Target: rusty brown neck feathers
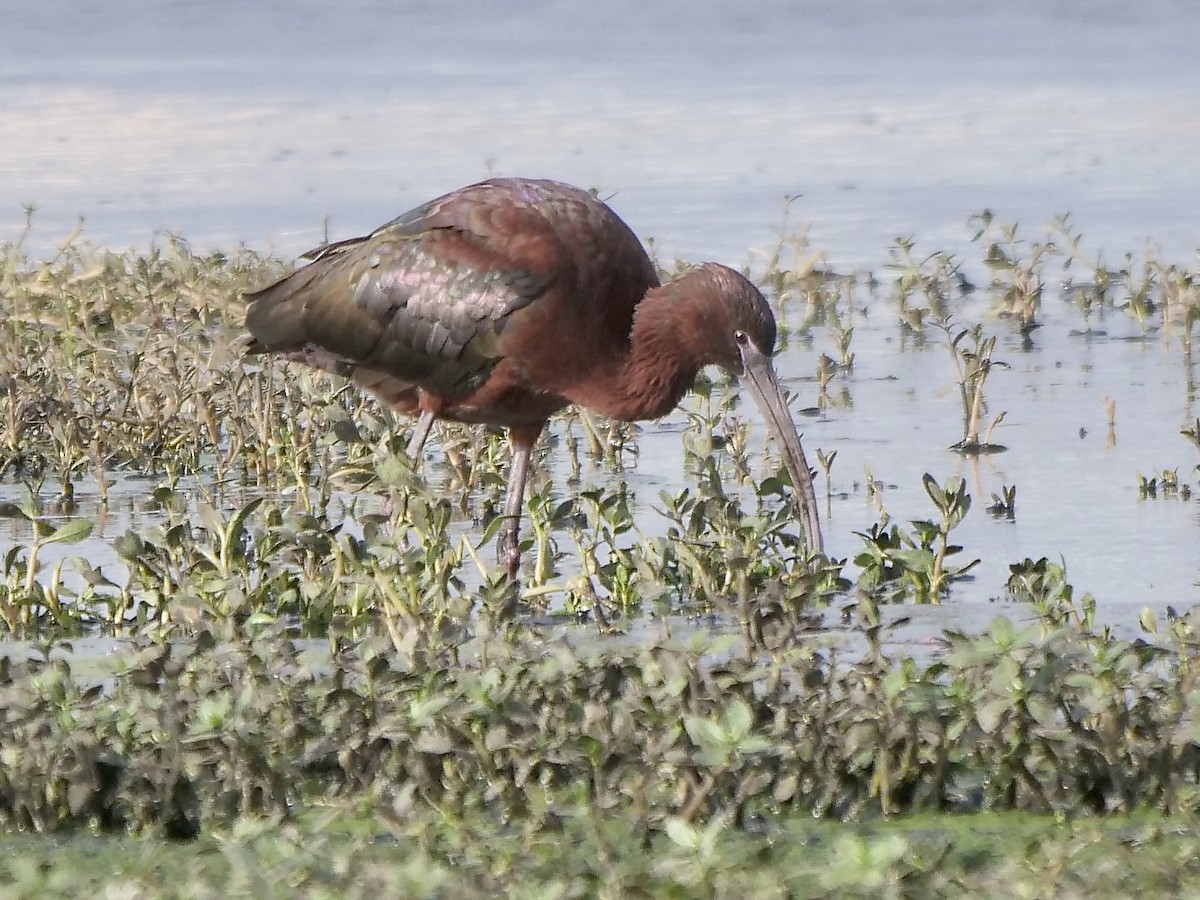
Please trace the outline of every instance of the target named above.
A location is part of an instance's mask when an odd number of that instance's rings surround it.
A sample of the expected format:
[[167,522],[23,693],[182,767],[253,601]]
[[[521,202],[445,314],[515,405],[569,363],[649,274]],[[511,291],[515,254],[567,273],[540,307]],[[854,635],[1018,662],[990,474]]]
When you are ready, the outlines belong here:
[[714,306],[720,305],[710,280],[702,270],[696,270],[662,286],[651,288],[636,308],[628,344],[602,361],[582,388],[567,399],[612,418],[629,421],[659,418],[674,408],[691,387],[699,370],[706,365],[724,361],[711,349],[717,338],[711,333],[724,316],[712,315]]

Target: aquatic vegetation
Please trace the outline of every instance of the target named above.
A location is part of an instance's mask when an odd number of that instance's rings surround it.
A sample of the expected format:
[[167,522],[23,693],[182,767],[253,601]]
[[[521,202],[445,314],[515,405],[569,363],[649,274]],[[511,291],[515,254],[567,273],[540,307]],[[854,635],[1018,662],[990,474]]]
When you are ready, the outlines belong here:
[[[408,426],[335,380],[239,355],[240,289],[275,277],[283,265],[247,252],[199,255],[173,237],[145,254],[110,255],[69,239],[51,261],[29,264],[12,245],[0,255],[0,469],[10,531],[0,592],[0,632],[12,640],[0,661],[0,823],[7,831],[153,834],[190,839],[232,865],[231,885],[268,877],[239,855],[272,842],[263,872],[327,886],[352,870],[383,894],[528,889],[531,870],[559,894],[745,893],[747,886],[831,895],[954,882],[940,863],[961,836],[914,857],[923,837],[880,833],[884,819],[988,811],[1086,821],[1116,813],[1194,814],[1200,806],[1196,613],[1141,614],[1137,638],[1098,622],[1096,598],[1069,583],[1065,562],[1030,553],[994,585],[1004,616],[979,629],[937,628],[916,643],[902,630],[914,604],[949,603],[981,570],[973,526],[1013,532],[992,519],[968,520],[973,491],[996,519],[1015,516],[1016,486],[997,481],[980,458],[1003,416],[987,406],[1007,381],[986,380],[1029,331],[993,334],[992,313],[1031,323],[1050,316],[1049,246],[1036,252],[993,223],[996,289],[973,293],[957,259],[896,243],[892,285],[824,270],[804,239],[785,240],[758,277],[780,311],[781,339],[812,347],[821,420],[852,417],[876,359],[868,318],[896,304],[901,353],[942,353],[929,335],[943,334],[956,369],[946,408],[963,411],[963,457],[944,454],[951,471],[907,485],[886,469],[897,443],[885,434],[873,459],[840,442],[815,451],[829,511],[852,496],[872,518],[851,561],[807,552],[789,504],[788,474],[777,461],[755,468],[757,432],[723,379],[702,378],[681,419],[682,473],[667,488],[638,478],[633,465],[654,452],[645,432],[570,411],[550,431],[558,467],[534,455],[521,587],[510,586],[481,550],[496,531],[508,459],[500,436],[444,424],[419,466],[404,456]],[[1197,301],[1194,275],[1152,263],[1128,277],[1096,267],[1062,300],[1189,345]],[[1194,501],[1188,461],[1152,470],[1153,491]],[[113,563],[68,556],[105,529],[104,510],[130,504],[104,542]],[[97,663],[72,652],[71,642],[110,635],[115,653]],[[333,833],[349,816],[364,835],[346,851]],[[899,492],[913,492],[932,512],[908,512]],[[864,477],[841,484],[847,458]],[[1115,402],[1102,413],[1115,443]],[[797,824],[840,829],[814,838]],[[1197,448],[1200,421],[1180,431]]]
[[999,494],[991,494],[992,502],[986,509],[993,517],[1004,518],[1011,521],[1015,518],[1016,502],[1016,485],[1003,485]]
[[961,272],[961,264],[951,255],[943,251],[934,252],[921,259],[915,259],[914,252],[917,243],[911,238],[897,237],[888,249],[889,260],[883,268],[894,274],[892,290],[897,306],[899,323],[906,333],[910,333],[923,341],[926,322],[946,321],[952,316],[951,303],[975,289]]
[[105,579],[82,560],[75,562],[80,570],[88,575],[89,588],[82,597],[63,584],[63,559],[56,563],[48,578],[38,579],[41,551],[50,544],[69,545],[84,540],[92,529],[91,523],[80,519],[72,519],[57,527],[39,515],[29,500],[5,510],[6,514],[24,519],[31,524],[32,538],[27,548],[16,544],[4,556],[4,583],[0,585],[0,621],[9,633],[25,631],[37,632],[63,629],[67,633],[77,633],[89,623],[78,616],[77,609],[86,603],[91,587],[105,583]]
[[[835,307],[842,293],[842,284],[853,283],[853,276],[840,276],[823,268],[823,253],[811,247],[805,230],[792,228],[789,221],[792,202],[797,198],[785,198],[778,243],[765,258],[758,281],[778,309],[791,314],[782,317],[781,345],[785,347],[788,336],[795,331],[806,334],[812,326],[826,321],[827,310]],[[792,305],[797,299],[804,304],[798,323]]]
[[1043,272],[1047,261],[1060,255],[1060,250],[1050,237],[1040,241],[1029,241],[1018,237],[1018,225],[998,223],[990,210],[985,210],[971,218],[977,229],[972,240],[985,246],[984,262],[992,274],[990,289],[999,301],[1001,317],[1013,318],[1023,336],[1038,326],[1037,316],[1041,306],[1044,285]]
[[1008,364],[991,358],[997,341],[995,335],[985,336],[981,326],[977,325],[969,329],[955,329],[950,320],[945,320],[939,324],[945,335],[946,346],[954,363],[962,410],[963,438],[952,447],[967,455],[1001,452],[1007,448],[991,441],[991,435],[1007,414],[1002,411],[993,416],[984,433],[980,434],[985,410],[984,386],[994,367],[1005,368]]
[[[276,622],[195,633],[170,645],[143,635],[108,688],[87,686],[66,660],[49,652],[0,662],[0,714],[6,723],[0,774],[0,822],[46,832],[88,823],[115,829],[156,827],[181,836],[249,813],[287,818],[324,798],[356,797],[405,823],[422,807],[438,809],[445,822],[518,819],[548,834],[584,810],[623,809],[628,827],[641,834],[697,835],[671,822],[745,828],[791,809],[848,819],[926,810],[1128,811],[1148,804],[1170,811],[1195,810],[1200,755],[1190,691],[1180,689],[1196,677],[1195,622],[1179,618],[1151,646],[1041,616],[1032,628],[999,618],[981,635],[947,631],[944,652],[926,662],[885,648],[886,627],[870,626],[866,654],[847,656],[830,643],[775,650],[772,663],[724,650],[729,641],[583,647],[566,640],[506,635],[471,644],[434,644],[398,657],[386,638],[335,642],[327,661],[313,667]],[[1058,572],[1038,562],[1048,590],[1063,596]]]
[[1177,470],[1171,470],[1163,469],[1157,475],[1149,476],[1138,474],[1138,487],[1139,497],[1143,499],[1157,499],[1160,491],[1164,498],[1175,498],[1180,497],[1185,500],[1190,498],[1190,490],[1186,484],[1181,487]]
[[[405,424],[333,381],[272,363],[246,366],[238,355],[239,290],[278,275],[281,264],[245,252],[199,255],[175,237],[141,255],[97,252],[70,235],[52,260],[24,262],[18,242],[5,248],[2,282],[12,312],[1,334],[7,351],[0,421],[3,472],[40,503],[50,481],[64,511],[79,483],[95,483],[103,499],[113,478],[149,477],[159,527],[135,530],[112,543],[130,571],[120,586],[75,559],[40,577],[39,553],[17,550],[7,571],[12,584],[66,597],[63,575],[82,575],[88,584],[58,610],[64,628],[120,627],[127,621],[172,621],[249,609],[292,616],[303,631],[369,623],[394,566],[402,566],[408,583],[389,607],[426,611],[444,602],[477,612],[476,591],[490,582],[476,550],[492,533],[507,461],[500,440],[441,425],[438,451],[424,462],[442,500],[433,503],[425,481],[403,458]],[[774,501],[782,495],[775,475],[753,476],[746,451],[751,434],[723,385],[702,380],[683,439],[694,488],[661,499],[668,537],[646,538],[621,492],[588,490],[573,504],[562,498],[551,478],[536,473],[530,499],[533,559],[523,603],[547,611],[585,611],[596,620],[626,620],[650,612],[713,611],[773,588],[788,607],[800,602],[801,568],[790,525]],[[996,338],[979,325],[953,325],[972,314],[963,304],[972,292],[959,260],[939,251],[917,259],[913,240],[897,240],[889,266],[905,329],[921,337],[930,322],[942,330],[955,367],[963,418],[962,450],[973,453],[998,449],[991,436],[1006,413],[989,416],[983,390],[996,366]],[[781,340],[813,340],[812,326],[822,323],[833,354],[818,356],[818,407],[848,409],[828,393],[833,378],[853,381],[855,319],[868,313],[879,285],[873,279],[825,271],[803,232],[789,233],[787,226],[759,278],[781,310]],[[1055,240],[1028,243],[985,213],[975,221],[1006,306],[1033,309],[1042,300],[1028,291],[1017,304],[1018,281],[1045,283],[1044,264],[1057,254]],[[568,450],[571,483],[580,478],[585,457],[615,468],[638,452],[635,431],[571,412],[552,436]],[[1197,299],[1191,274],[1147,260],[1137,287],[1184,338]],[[932,519],[887,551],[930,553],[929,584],[913,596],[937,598],[954,579],[937,567],[951,553],[942,527]],[[1056,225],[1069,249],[1063,266],[1086,266],[1108,308],[1136,312],[1137,302],[1113,303],[1128,275],[1088,260],[1065,218]],[[1004,485],[991,497],[993,514],[1011,516],[1016,492]],[[836,561],[806,561],[838,586],[847,578]],[[1185,499],[1191,487],[1157,474],[1145,481],[1145,494],[1177,485]],[[816,451],[829,499],[834,451]],[[36,622],[13,615],[8,629],[19,633]],[[834,596],[817,593],[806,606],[819,611]],[[407,546],[389,536],[408,533]]]
[[[1161,496],[1165,499],[1178,499],[1186,502],[1192,499],[1193,488],[1185,478],[1181,478],[1178,469],[1168,469],[1164,468],[1148,475],[1137,472],[1138,493],[1139,499],[1157,499]],[[1178,432],[1200,451],[1200,418],[1192,425],[1184,426]],[[1191,471],[1200,474],[1200,464],[1196,464]]]
[[1065,564],[1052,562],[1043,556],[1035,561],[1028,558],[1009,567],[1010,575],[1006,587],[1009,597],[1014,600],[1030,604],[1046,627],[1051,628],[1069,624],[1087,632],[1096,628],[1096,600],[1091,594],[1085,594],[1076,601],[1073,586],[1067,581]]
[[850,350],[854,329],[852,325],[845,324],[842,317],[838,312],[836,306],[831,306],[829,313],[829,329],[833,342],[838,354],[837,365],[842,370],[849,371],[853,369],[854,363],[854,355]]
[[963,547],[949,543],[950,532],[960,524],[970,510],[971,500],[962,479],[952,479],[942,486],[928,472],[923,479],[923,486],[938,513],[938,519],[912,520],[912,533],[901,531],[896,523],[887,528],[884,522],[877,523],[867,533],[858,533],[866,545],[853,562],[862,570],[858,583],[858,589],[890,601],[912,598],[919,603],[940,603],[953,581],[961,579],[980,562],[978,558],[963,566],[948,566],[947,559],[963,551]]

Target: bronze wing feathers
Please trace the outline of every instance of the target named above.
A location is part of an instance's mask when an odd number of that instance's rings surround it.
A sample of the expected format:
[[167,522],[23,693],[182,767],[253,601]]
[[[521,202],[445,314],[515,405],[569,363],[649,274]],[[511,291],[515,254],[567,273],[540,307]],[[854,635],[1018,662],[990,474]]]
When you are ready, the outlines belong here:
[[[453,193],[407,213],[365,237],[336,242],[305,254],[312,261],[281,280],[246,297],[250,302],[246,323],[253,337],[249,352],[281,352],[348,376],[360,368],[376,371],[440,394],[465,394],[483,382],[497,361],[497,344],[509,316],[537,300],[554,280],[558,239],[548,221],[534,208],[515,201],[507,192],[486,191],[483,185]],[[520,241],[506,241],[506,231],[520,234]]]

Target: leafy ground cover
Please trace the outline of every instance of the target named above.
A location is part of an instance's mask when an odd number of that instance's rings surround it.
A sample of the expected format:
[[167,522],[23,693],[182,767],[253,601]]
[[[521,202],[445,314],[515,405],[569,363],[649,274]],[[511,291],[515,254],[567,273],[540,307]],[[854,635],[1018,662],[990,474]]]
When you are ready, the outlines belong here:
[[749,890],[760,896],[825,897],[1047,897],[1192,896],[1197,889],[1200,846],[1191,819],[1117,817],[1076,821],[1012,814],[918,817],[870,825],[815,821],[799,815],[780,822],[770,841],[729,830],[703,835],[692,845],[690,836],[661,836],[647,843],[630,839],[617,816],[594,815],[574,823],[553,841],[512,827],[448,828],[429,812],[422,823],[401,834],[352,812],[328,810],[296,823],[249,819],[202,835],[190,843],[165,842],[155,836],[79,835],[63,838],[17,834],[0,839],[0,894],[7,897],[350,897],[391,896],[461,898],[482,896],[553,897],[744,897]]

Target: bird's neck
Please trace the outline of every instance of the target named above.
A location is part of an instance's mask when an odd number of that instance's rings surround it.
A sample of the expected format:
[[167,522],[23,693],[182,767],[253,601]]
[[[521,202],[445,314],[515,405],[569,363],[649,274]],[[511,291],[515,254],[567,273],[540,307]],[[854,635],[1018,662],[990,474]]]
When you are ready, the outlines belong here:
[[628,345],[602,362],[587,383],[583,396],[568,398],[575,402],[611,418],[629,421],[660,418],[674,408],[693,385],[697,373],[705,363],[694,353],[691,323],[695,317],[692,308],[695,304],[679,281],[649,290],[636,308]]

